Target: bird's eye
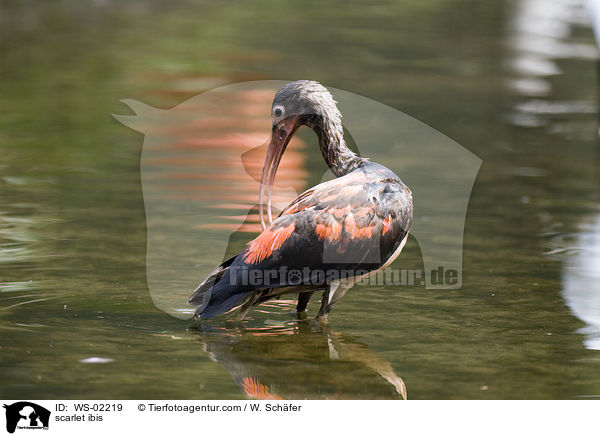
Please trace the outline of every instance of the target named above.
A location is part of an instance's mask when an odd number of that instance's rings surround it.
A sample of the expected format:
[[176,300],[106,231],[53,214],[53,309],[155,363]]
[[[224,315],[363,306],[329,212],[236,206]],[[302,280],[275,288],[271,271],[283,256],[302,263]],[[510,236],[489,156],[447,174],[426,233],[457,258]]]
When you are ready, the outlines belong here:
[[273,108],[273,114],[275,118],[279,118],[282,117],[285,111],[283,107],[281,106],[277,106]]

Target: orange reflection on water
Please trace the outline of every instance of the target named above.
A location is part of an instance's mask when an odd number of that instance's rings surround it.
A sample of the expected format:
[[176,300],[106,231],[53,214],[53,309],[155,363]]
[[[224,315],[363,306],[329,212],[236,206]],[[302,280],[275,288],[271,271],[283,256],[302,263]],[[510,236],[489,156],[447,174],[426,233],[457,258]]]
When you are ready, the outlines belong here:
[[249,398],[261,400],[283,400],[283,398],[277,395],[270,393],[270,389],[266,386],[259,382],[258,378],[254,377],[244,377],[241,384],[241,389]]
[[[257,209],[261,175],[271,130],[270,111],[274,90],[227,90],[202,94],[167,111],[168,121],[162,120],[151,126],[154,137],[160,137],[163,141],[157,141],[148,148],[144,157],[145,187],[151,195],[166,201],[192,202],[208,210],[219,210],[218,214],[208,212],[209,219],[205,219],[195,228],[250,232],[260,232]],[[298,138],[293,138],[280,165],[273,192],[274,209],[281,209],[290,202],[305,188],[307,175],[305,168],[304,142]]]

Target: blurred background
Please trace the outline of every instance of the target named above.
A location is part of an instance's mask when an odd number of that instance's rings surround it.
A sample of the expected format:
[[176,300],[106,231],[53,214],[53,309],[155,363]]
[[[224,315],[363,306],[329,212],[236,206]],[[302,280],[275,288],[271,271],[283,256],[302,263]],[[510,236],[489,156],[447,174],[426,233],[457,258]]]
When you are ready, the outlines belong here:
[[[2,398],[225,399],[250,398],[401,398],[438,399],[564,399],[600,397],[600,219],[597,144],[597,49],[588,9],[578,0],[512,0],[500,1],[450,0],[374,2],[174,1],[61,0],[44,2],[6,0],[0,3],[0,367],[5,381],[0,388]],[[429,290],[420,285],[396,287],[367,286],[346,295],[331,316],[329,328],[295,322],[290,301],[274,302],[252,313],[246,324],[215,323],[210,331],[187,330],[191,322],[173,318],[154,307],[146,285],[146,225],[139,170],[143,136],[117,122],[110,114],[132,114],[119,100],[129,97],[165,110],[216,86],[251,80],[294,80],[305,78],[374,99],[409,114],[450,137],[483,160],[470,200],[465,229],[462,290]],[[289,183],[301,190],[318,183],[325,167],[311,133],[303,131],[287,165]],[[244,222],[254,194],[236,191],[240,196],[222,201],[222,225],[211,224],[216,232],[238,230],[230,243],[240,245],[256,233],[256,224]],[[268,135],[270,125],[251,124],[253,111],[269,112],[270,95],[241,96],[235,114],[249,134]],[[228,137],[231,121],[212,126],[210,138],[192,145],[211,154],[219,144],[233,144],[238,154],[262,143]],[[412,238],[395,264],[397,268],[423,268],[418,245]],[[223,190],[237,179],[223,162]]]

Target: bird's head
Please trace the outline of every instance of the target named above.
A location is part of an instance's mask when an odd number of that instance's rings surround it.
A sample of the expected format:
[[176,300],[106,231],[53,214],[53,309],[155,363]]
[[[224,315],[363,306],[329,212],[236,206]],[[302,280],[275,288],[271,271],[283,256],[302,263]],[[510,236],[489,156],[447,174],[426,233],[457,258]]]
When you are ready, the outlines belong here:
[[264,229],[263,202],[265,185],[267,189],[267,210],[270,223],[272,220],[270,202],[272,188],[277,170],[282,157],[293,135],[300,126],[306,125],[316,130],[324,126],[338,134],[344,135],[341,125],[341,115],[331,94],[326,88],[316,81],[300,80],[286,84],[278,90],[274,98],[271,111],[272,124],[272,135],[269,145],[261,179],[260,206],[261,223]]
[[316,123],[320,121],[337,122],[341,123],[341,116],[335,101],[329,91],[317,81],[299,80],[285,85],[277,91],[273,101],[271,115],[274,129],[286,121],[291,123],[293,121],[299,125],[307,125],[311,127]]

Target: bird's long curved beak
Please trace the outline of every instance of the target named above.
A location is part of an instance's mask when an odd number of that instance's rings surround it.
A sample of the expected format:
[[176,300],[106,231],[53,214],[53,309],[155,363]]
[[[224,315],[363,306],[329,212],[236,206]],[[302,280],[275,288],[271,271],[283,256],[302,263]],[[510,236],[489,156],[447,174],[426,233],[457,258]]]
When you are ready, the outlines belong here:
[[282,157],[292,136],[301,125],[299,117],[290,117],[281,121],[273,127],[272,137],[267,151],[261,179],[261,184],[259,198],[259,211],[261,224],[263,231],[266,227],[264,216],[264,195],[265,185],[267,188],[267,212],[269,224],[273,222],[271,207],[272,189],[278,167]]

